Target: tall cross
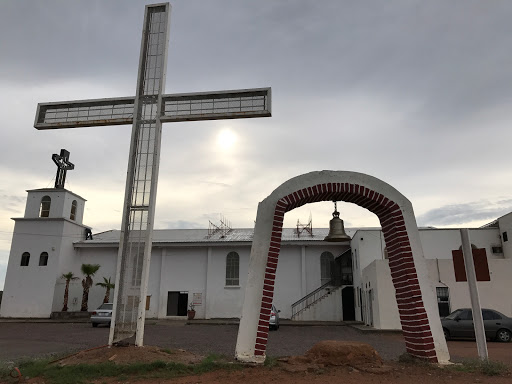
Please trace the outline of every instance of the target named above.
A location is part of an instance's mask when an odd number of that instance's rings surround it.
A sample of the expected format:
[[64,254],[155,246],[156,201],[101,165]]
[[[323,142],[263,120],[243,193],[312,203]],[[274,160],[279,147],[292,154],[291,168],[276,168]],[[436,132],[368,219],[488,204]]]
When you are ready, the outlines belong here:
[[165,95],[164,90],[169,32],[170,4],[146,5],[135,98],[129,97],[48,103],[38,103],[34,127],[38,129],[51,129],[109,125],[132,124],[132,130],[116,277],[113,314],[109,338],[110,345],[135,335],[135,343],[139,346],[143,345],[146,297],[152,244],[152,237],[161,142],[161,122],[167,122],[266,117],[271,116],[271,89],[267,88]]
[[60,155],[54,154],[52,155],[52,159],[57,166],[57,170],[55,184],[55,188],[60,188],[60,189],[64,188],[66,176],[68,170],[74,170],[74,164],[69,161],[70,152],[61,148]]

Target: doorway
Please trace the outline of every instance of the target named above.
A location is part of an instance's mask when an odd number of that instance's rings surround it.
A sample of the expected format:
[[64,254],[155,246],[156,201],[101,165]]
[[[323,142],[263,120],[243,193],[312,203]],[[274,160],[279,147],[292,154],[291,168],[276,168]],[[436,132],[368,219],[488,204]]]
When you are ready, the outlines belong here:
[[354,292],[354,288],[351,286],[342,288],[342,305],[343,321],[355,321],[355,311]]
[[180,291],[168,291],[167,310],[167,316],[187,316],[188,296],[188,292]]

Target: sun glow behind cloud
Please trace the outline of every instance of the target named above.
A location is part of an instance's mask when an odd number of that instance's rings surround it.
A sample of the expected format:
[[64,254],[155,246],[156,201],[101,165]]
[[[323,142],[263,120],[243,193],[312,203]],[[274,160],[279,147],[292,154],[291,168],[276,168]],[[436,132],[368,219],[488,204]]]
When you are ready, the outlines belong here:
[[232,131],[232,130],[228,128],[224,128],[217,134],[216,143],[220,150],[224,151],[228,151],[232,150],[238,140],[238,138],[237,134]]

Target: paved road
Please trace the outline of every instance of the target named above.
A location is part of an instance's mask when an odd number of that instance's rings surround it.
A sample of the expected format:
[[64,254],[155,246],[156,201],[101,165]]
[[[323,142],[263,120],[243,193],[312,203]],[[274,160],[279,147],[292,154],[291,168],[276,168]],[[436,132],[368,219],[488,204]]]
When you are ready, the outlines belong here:
[[[32,357],[50,354],[60,354],[105,345],[108,340],[109,328],[103,327],[93,328],[87,323],[0,323],[0,361],[16,361],[25,357]],[[363,333],[349,326],[281,326],[279,330],[270,332],[267,352],[268,356],[282,356],[303,354],[317,342],[323,340],[346,340],[367,342],[373,346],[384,359],[395,359],[406,350],[403,338],[400,334],[378,333]],[[238,325],[188,325],[170,322],[146,325],[144,344],[174,349],[181,348],[202,355],[213,353],[234,356]]]

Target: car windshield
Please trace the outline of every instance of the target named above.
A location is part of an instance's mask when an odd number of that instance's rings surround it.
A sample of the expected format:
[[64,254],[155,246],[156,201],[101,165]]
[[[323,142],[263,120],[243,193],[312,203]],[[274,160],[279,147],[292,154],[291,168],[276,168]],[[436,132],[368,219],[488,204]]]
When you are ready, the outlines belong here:
[[112,310],[113,306],[113,304],[111,303],[105,303],[101,305],[98,309],[107,310]]
[[460,310],[457,310],[453,312],[444,318],[448,319],[453,320],[458,316],[461,314],[462,310],[458,309]]

